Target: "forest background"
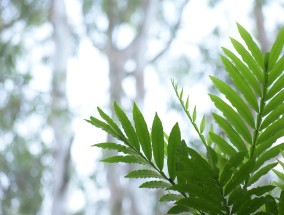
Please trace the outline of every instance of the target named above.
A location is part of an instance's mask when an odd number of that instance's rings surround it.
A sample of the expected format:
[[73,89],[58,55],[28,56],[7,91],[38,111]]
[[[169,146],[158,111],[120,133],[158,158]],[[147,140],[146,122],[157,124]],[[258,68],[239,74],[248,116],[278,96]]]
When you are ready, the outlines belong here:
[[[152,119],[157,110],[164,123],[171,125],[178,120],[188,137],[195,138],[178,111],[169,79],[173,78],[191,94],[190,102],[198,107],[199,111],[206,114],[211,108],[207,93],[214,90],[207,76],[223,74],[219,56],[221,46],[229,46],[228,35],[237,38],[236,22],[241,23],[258,41],[262,51],[268,50],[279,29],[284,23],[284,3],[280,0],[130,0],[0,0],[0,136],[0,214],[22,215],[39,214],[48,215],[81,214],[116,215],[127,214],[144,215],[153,214],[157,215],[166,213],[168,207],[158,202],[160,192],[140,190],[135,182],[122,178],[130,167],[106,165],[98,162],[105,154],[90,145],[100,142],[111,141],[103,132],[88,125],[83,119],[95,114],[97,105],[112,113],[111,106],[115,100],[126,110],[131,108],[134,100],[146,115],[146,119]],[[193,139],[192,145],[199,147]],[[169,132],[170,126],[164,129]]]

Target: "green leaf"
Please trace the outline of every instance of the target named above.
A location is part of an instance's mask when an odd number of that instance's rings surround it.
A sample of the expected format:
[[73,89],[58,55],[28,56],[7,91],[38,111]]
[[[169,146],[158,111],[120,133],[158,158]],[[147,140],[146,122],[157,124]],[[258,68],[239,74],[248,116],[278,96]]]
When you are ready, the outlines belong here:
[[188,147],[187,150],[191,158],[190,160],[195,163],[199,165],[198,169],[197,167],[196,170],[197,172],[199,168],[203,170],[201,171],[204,171],[204,175],[205,173],[208,177],[212,177],[213,175],[209,164],[202,155],[193,149]]
[[248,48],[255,59],[262,68],[264,68],[264,63],[263,56],[260,49],[259,49],[257,45],[254,41],[249,33],[238,23],[237,24],[238,30],[241,36],[245,42]]
[[152,157],[152,149],[151,144],[149,131],[145,120],[142,114],[136,104],[134,104],[133,111],[133,117],[138,138],[141,145],[143,151],[148,160],[151,161]]
[[284,186],[283,183],[281,183],[277,181],[273,181],[273,184],[282,190],[284,190]]
[[268,100],[272,98],[274,96],[284,88],[284,75],[280,76],[282,77],[279,77],[276,81],[271,87],[267,93],[265,99]]
[[270,124],[274,122],[278,119],[279,119],[280,116],[283,115],[284,111],[284,104],[282,104],[278,106],[273,110],[271,111],[269,115],[265,118],[260,127],[260,130],[262,130],[269,126]]
[[[245,82],[246,80],[246,84],[250,86],[258,96],[260,96],[262,95],[262,91],[259,84],[257,79],[254,75],[249,69],[234,53],[227,49],[223,47],[222,48],[223,50],[226,55],[232,60],[235,65],[236,69],[235,72],[241,73],[240,74],[242,79],[243,78]],[[229,69],[231,67],[230,65]],[[250,96],[252,96],[251,94]]]
[[205,149],[207,149],[207,154],[208,162],[214,175],[213,177],[216,179],[219,177],[219,173],[218,160],[218,156],[216,152],[209,146]]
[[[211,147],[213,142],[210,136],[211,135],[207,135],[207,142],[208,146],[210,146]],[[214,128],[212,124],[211,125],[209,130],[209,134],[211,132],[214,132]]]
[[220,182],[221,186],[224,186],[229,180],[232,176],[234,171],[242,164],[242,160],[243,162],[245,156],[244,152],[239,152],[232,156],[228,162],[226,162],[226,165],[224,167],[222,172],[220,176]]
[[265,166],[259,170],[255,173],[253,175],[250,179],[248,185],[249,186],[256,182],[257,181],[263,176],[265,175],[276,166],[277,166],[278,163],[276,162],[269,164]]
[[85,120],[89,123],[97,127],[98,128],[100,128],[119,140],[120,140],[124,141],[123,137],[122,137],[110,126],[104,122],[96,118],[91,116],[90,119],[91,120]]
[[269,73],[268,76],[268,81],[267,83],[269,87],[278,77],[279,79],[279,77],[284,69],[284,55],[283,55],[278,62],[277,62]]
[[279,178],[280,179],[283,181],[284,181],[284,174],[275,169],[273,169],[273,171]]
[[278,94],[271,99],[267,105],[265,105],[263,112],[263,116],[267,115],[269,113],[274,109],[278,107],[279,105],[283,104],[284,98],[284,90],[281,90]]
[[205,202],[209,202],[213,203],[213,201],[215,205],[221,205],[222,199],[223,201],[223,197],[220,193],[220,191],[217,186],[208,186],[207,184],[195,183],[194,182],[192,183],[191,182],[184,184],[179,184],[175,185],[170,189],[176,190],[182,193],[187,193],[191,196],[204,200]]
[[162,202],[164,202],[177,201],[183,198],[183,196],[178,194],[174,194],[170,193],[172,194],[167,194],[162,196],[159,201]]
[[284,151],[284,143],[281,143],[271,148],[262,154],[257,160],[255,165],[255,169],[257,169],[262,166],[265,162],[271,159],[276,157],[283,149]]
[[238,214],[251,214],[257,210],[263,205],[265,204],[267,200],[266,199],[265,197],[257,197],[259,198],[255,198],[250,201],[249,202],[246,206],[245,204],[239,212],[238,210]]
[[188,110],[189,106],[189,96],[188,96],[185,103],[185,109]]
[[266,198],[265,208],[266,212],[269,212],[269,214],[278,215],[278,211],[277,204],[275,200],[275,198],[270,195],[267,195]]
[[192,116],[193,123],[194,122],[196,121],[196,114],[197,116],[196,111],[197,113],[196,109],[196,105],[195,104]]
[[209,95],[211,99],[214,103],[215,105],[223,114],[236,130],[248,143],[251,143],[252,140],[251,135],[245,123],[244,122],[236,112],[226,103],[223,100],[216,96],[211,94],[209,94]]
[[[278,162],[282,167],[284,170],[284,162],[280,161],[282,160],[276,159]],[[282,157],[283,155],[283,151],[281,151]]]
[[152,141],[153,153],[156,165],[161,170],[163,169],[164,161],[164,134],[162,124],[160,119],[156,113],[153,121],[151,137],[152,137]]
[[255,124],[254,123],[254,119],[252,115],[250,110],[246,104],[238,94],[228,85],[224,82],[219,79],[212,76],[210,76],[210,77],[214,84],[219,90],[220,92],[226,96],[226,97],[230,102],[236,109],[238,112],[243,118],[251,127],[252,128],[254,128]]
[[250,199],[250,198],[247,194],[246,190],[244,190],[239,186],[237,186],[232,192],[229,196],[228,199],[228,205],[231,206],[232,204],[232,210],[236,211],[236,209],[239,209],[242,205],[247,203]]
[[163,179],[163,178],[160,174],[155,171],[151,170],[144,169],[140,170],[136,170],[131,172],[127,175],[124,177],[129,178],[158,178]]
[[137,136],[133,127],[131,123],[124,112],[122,110],[115,101],[114,105],[114,109],[118,118],[121,123],[122,126],[126,134],[129,139],[130,144],[138,151],[140,151],[140,147]]
[[222,212],[222,208],[220,208],[218,204],[217,206],[214,201],[214,204],[213,202],[205,201],[202,199],[191,197],[187,198],[184,198],[178,201],[177,204],[180,205],[185,206],[206,212],[212,214],[223,214]]
[[176,171],[177,157],[177,153],[178,145],[180,144],[181,140],[180,130],[177,122],[172,129],[170,134],[169,136],[167,152],[167,163],[169,175],[172,180],[174,180],[176,176]]
[[202,134],[203,133],[205,129],[206,121],[205,115],[204,115],[201,122],[200,127],[200,133]]
[[282,28],[279,33],[272,47],[269,58],[269,62],[268,71],[272,69],[275,64],[275,63],[279,57],[280,54],[282,50],[284,41],[284,28]]
[[100,161],[103,161],[101,162],[112,163],[119,163],[119,162],[132,164],[133,163],[142,164],[146,164],[145,161],[142,160],[135,156],[114,156],[112,157],[106,158]]
[[284,190],[282,190],[280,195],[278,208],[279,214],[279,215],[283,215],[284,213]]
[[241,43],[236,40],[232,38],[230,38],[233,45],[236,50],[241,56],[243,60],[248,66],[250,69],[261,83],[263,83],[264,79],[263,74],[259,66],[255,60],[250,54],[243,46]]
[[[188,158],[187,146],[185,141],[183,139],[179,145],[178,143],[177,155],[177,159],[176,168],[177,172],[179,171],[183,171],[186,167],[183,162],[184,157],[185,158]],[[186,179],[178,176],[177,174],[177,181],[178,183],[182,183],[186,181]]]
[[177,214],[185,212],[189,212],[190,210],[188,207],[180,205],[176,205],[172,207],[167,213],[168,214]]
[[225,188],[225,195],[228,195],[232,190],[243,182],[248,176],[252,171],[253,170],[255,165],[255,161],[252,159],[251,159],[246,162],[246,163],[241,166],[239,170],[235,173],[231,179],[230,179]]
[[219,115],[214,113],[212,113],[212,114],[214,118],[216,123],[222,128],[233,145],[240,151],[246,152],[246,155],[248,155],[248,151],[246,146],[243,140],[240,136],[232,127],[229,123],[229,122]]
[[209,134],[213,142],[217,144],[216,145],[220,148],[221,152],[229,156],[230,157],[231,157],[238,152],[236,152],[236,151],[225,139],[218,135],[214,133],[210,132]]
[[167,189],[171,187],[172,185],[166,182],[162,181],[149,181],[147,182],[146,182],[139,186],[139,188],[143,188],[156,189]]
[[105,143],[100,143],[92,145],[103,149],[114,150],[115,150],[119,152],[123,152],[125,154],[131,154],[135,153],[132,149],[123,145],[115,143],[109,142],[103,142]]
[[263,185],[265,186],[261,186],[253,188],[250,190],[248,190],[248,194],[251,196],[253,195],[258,196],[262,196],[266,194],[266,193],[271,191],[276,187],[272,185]]
[[281,128],[277,130],[276,129],[275,133],[266,140],[265,140],[259,144],[257,146],[254,155],[255,153],[255,157],[257,157],[265,151],[269,149],[280,137],[284,136],[284,128]]
[[[283,132],[280,132],[278,131],[282,131],[284,128],[284,118],[280,118],[273,123],[262,132],[257,140],[256,144],[260,144],[265,141],[272,138],[277,140],[279,138],[283,136],[284,134]],[[277,130],[278,132],[276,132]]]
[[113,129],[117,134],[118,136],[122,137],[122,139],[126,140],[126,139],[123,133],[116,123],[101,109],[98,106],[97,109],[100,115]]
[[258,103],[256,97],[249,86],[247,84],[243,77],[240,75],[238,71],[235,67],[226,57],[222,56],[221,57],[222,61],[233,82],[236,87],[242,94],[246,100],[256,112],[260,112],[259,111]]

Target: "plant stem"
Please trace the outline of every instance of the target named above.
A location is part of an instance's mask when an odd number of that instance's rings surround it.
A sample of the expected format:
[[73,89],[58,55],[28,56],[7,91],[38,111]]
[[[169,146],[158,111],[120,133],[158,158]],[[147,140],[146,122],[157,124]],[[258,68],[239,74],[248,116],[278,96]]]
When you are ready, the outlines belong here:
[[250,158],[253,158],[255,149],[257,142],[259,136],[260,130],[259,131],[262,122],[263,116],[263,112],[266,100],[267,88],[268,75],[267,68],[265,68],[263,73],[264,75],[264,81],[262,89],[262,96],[260,100],[260,104],[259,113],[257,115],[256,127],[254,133],[253,137],[251,150],[250,153]]

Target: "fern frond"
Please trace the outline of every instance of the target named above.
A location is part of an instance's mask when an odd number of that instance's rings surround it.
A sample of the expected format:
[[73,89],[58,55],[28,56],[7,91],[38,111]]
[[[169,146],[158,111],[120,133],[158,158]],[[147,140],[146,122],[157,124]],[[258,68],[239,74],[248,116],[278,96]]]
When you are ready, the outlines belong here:
[[[190,112],[190,103],[188,95],[185,100],[184,89],[172,80],[172,85],[176,95],[187,117],[199,136],[200,140],[205,147],[205,153],[194,150],[182,139],[178,122],[173,126],[169,136],[164,132],[162,123],[159,116],[155,114],[150,132],[143,115],[135,103],[133,107],[133,120],[128,118],[125,112],[114,102],[114,109],[120,125],[99,108],[97,109],[102,120],[92,117],[86,121],[104,130],[123,143],[121,144],[110,142],[95,144],[96,147],[109,150],[116,150],[120,154],[101,160],[110,163],[129,163],[142,164],[144,168],[130,172],[126,177],[133,178],[156,179],[141,184],[140,188],[162,189],[168,192],[160,201],[173,201],[174,205],[167,213],[174,214],[185,212],[191,212],[195,214],[222,214],[226,215],[241,214],[284,214],[284,172],[274,169],[279,163],[284,169],[284,162],[277,160],[277,156],[284,151],[284,143],[277,144],[276,141],[284,135],[284,57],[281,53],[284,45],[284,28],[282,28],[270,52],[263,55],[253,38],[241,25],[237,24],[238,30],[245,44],[231,38],[236,54],[226,48],[222,48],[224,53],[221,57],[226,71],[232,82],[232,86],[215,77],[209,77],[222,96],[208,94],[220,113],[211,113],[219,129],[213,129],[213,125],[209,125],[210,131],[205,134],[207,124],[205,116],[201,117],[200,124],[197,124],[197,109],[195,105]],[[258,184],[261,178],[268,174],[272,170],[280,180],[272,185],[266,184],[262,185]],[[280,196],[275,196],[273,191],[276,186],[281,192]]]

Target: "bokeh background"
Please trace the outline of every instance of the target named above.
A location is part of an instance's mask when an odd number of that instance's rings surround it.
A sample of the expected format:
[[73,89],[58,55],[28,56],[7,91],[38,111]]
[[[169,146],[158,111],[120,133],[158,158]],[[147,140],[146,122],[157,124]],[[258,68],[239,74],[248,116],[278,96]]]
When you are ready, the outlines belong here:
[[244,26],[254,36],[264,53],[269,49],[280,27],[284,25],[284,2],[280,0],[39,0],[0,0],[0,215],[161,215],[166,213],[168,206],[159,202],[160,191],[138,189],[139,181],[124,179],[124,175],[133,168],[132,166],[103,164],[98,161],[113,152],[103,152],[91,145],[101,142],[114,141],[103,132],[83,120],[92,115],[97,116],[96,107],[99,106],[112,116],[112,102],[117,101],[130,115],[134,100],[145,115],[146,119],[150,124],[157,110],[167,132],[178,121],[183,129],[183,137],[195,147],[200,147],[195,134],[178,106],[170,80],[175,79],[190,96],[190,108],[196,105],[200,118],[204,113],[210,123],[209,113],[212,108],[207,93],[215,91],[208,79],[208,75],[225,76],[220,60],[221,46],[231,47],[229,37],[238,38],[236,22]]

